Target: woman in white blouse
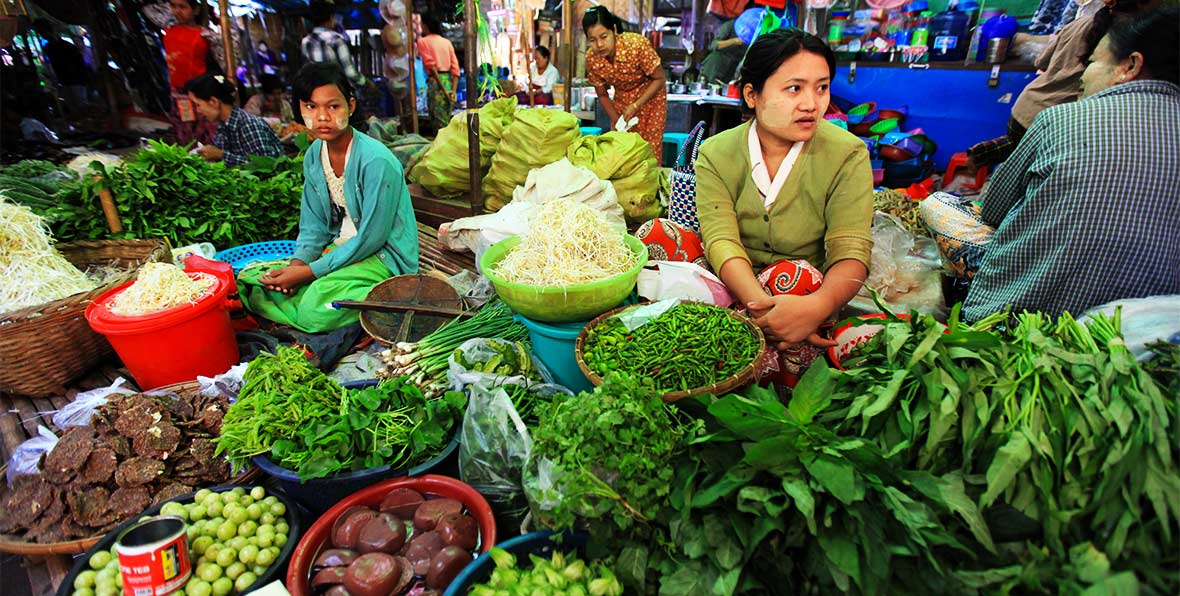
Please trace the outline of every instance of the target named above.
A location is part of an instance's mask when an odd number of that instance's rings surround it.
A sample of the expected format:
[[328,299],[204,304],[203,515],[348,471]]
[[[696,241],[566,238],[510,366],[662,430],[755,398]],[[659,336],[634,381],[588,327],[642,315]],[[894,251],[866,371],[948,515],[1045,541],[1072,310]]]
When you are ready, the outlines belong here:
[[[530,65],[530,82],[533,89],[534,105],[552,105],[553,101],[552,93],[553,87],[559,80],[559,73],[557,69],[550,61],[550,51],[544,46],[537,46],[534,52],[534,63]],[[523,104],[528,101],[527,94],[521,100]]]

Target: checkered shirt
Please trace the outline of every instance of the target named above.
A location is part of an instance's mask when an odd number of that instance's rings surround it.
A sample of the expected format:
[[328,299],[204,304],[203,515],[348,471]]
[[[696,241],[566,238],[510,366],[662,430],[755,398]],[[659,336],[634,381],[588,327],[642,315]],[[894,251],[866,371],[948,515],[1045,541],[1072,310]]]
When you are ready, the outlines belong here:
[[252,156],[280,156],[283,152],[281,144],[273,129],[263,120],[246,112],[240,108],[235,107],[227,121],[219,125],[213,139],[213,145],[224,151],[223,160],[228,167],[250,162]]
[[1011,305],[1014,311],[1041,311],[1055,316],[1065,311],[1080,316],[1085,310],[1115,300],[1180,292],[1180,86],[1162,81],[1134,81],[1113,86],[1084,100],[1047,109],[1038,115],[1012,156],[997,172],[982,205],[982,220],[997,228],[963,306],[966,320],[976,320]]
[[345,76],[357,90],[366,83],[366,79],[357,69],[352,60],[349,47],[349,40],[339,32],[322,27],[316,27],[302,41],[301,50],[304,60],[311,63],[334,62],[340,66]]

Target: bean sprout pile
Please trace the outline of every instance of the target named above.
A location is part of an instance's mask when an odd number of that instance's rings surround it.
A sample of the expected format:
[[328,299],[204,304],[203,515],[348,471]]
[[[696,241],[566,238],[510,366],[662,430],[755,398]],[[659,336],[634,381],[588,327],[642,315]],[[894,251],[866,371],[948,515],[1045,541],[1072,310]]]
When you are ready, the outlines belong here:
[[510,282],[535,286],[571,286],[599,281],[625,272],[634,267],[639,257],[627,244],[625,231],[610,224],[598,213],[583,203],[569,198],[558,198],[545,203],[533,218],[533,228],[521,237],[521,242],[511,249],[504,258],[493,266],[493,273]]

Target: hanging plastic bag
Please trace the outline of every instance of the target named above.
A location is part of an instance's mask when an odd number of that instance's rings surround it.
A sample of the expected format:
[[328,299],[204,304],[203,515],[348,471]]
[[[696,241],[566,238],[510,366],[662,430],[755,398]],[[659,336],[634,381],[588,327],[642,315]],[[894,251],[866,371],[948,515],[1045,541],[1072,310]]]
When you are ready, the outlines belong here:
[[467,388],[468,403],[460,433],[459,466],[461,479],[487,498],[497,510],[511,515],[524,513],[527,509],[527,502],[524,498],[521,476],[532,446],[532,440],[528,429],[503,387],[490,388],[477,384]]
[[128,381],[120,377],[110,386],[89,391],[78,394],[74,400],[52,416],[53,425],[62,430],[72,426],[82,426],[89,425],[92,417],[96,413],[97,408],[107,403],[107,397],[112,394],[134,395],[136,392],[122,385]]
[[6,473],[6,479],[10,489],[18,476],[38,473],[42,456],[50,452],[58,441],[57,436],[46,427],[38,425],[38,436],[29,439],[21,443],[14,451],[8,462]]

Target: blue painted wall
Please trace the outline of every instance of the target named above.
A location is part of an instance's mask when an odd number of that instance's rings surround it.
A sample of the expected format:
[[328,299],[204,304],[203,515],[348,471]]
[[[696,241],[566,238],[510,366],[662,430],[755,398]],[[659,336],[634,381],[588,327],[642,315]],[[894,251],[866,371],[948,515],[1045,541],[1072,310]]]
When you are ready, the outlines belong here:
[[998,87],[988,87],[989,70],[917,69],[875,66],[858,63],[854,83],[848,82],[849,66],[839,66],[832,90],[833,94],[854,103],[873,101],[881,108],[909,107],[909,115],[904,125],[905,130],[920,127],[940,146],[934,160],[938,169],[945,169],[951,154],[965,150],[977,142],[1005,135],[1012,105],[1021,91],[1036,75],[1032,72],[1001,72]]

